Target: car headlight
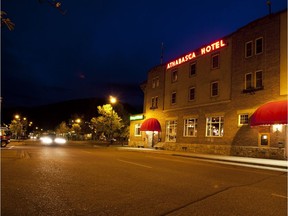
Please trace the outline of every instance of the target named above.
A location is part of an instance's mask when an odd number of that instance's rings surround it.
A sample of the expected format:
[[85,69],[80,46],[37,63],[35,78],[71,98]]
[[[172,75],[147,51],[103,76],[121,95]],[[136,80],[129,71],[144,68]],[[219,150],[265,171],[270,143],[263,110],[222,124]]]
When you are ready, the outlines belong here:
[[52,138],[48,137],[41,137],[40,139],[43,144],[51,144],[53,142]]
[[54,142],[58,144],[65,144],[66,143],[66,139],[64,138],[58,137],[54,139]]

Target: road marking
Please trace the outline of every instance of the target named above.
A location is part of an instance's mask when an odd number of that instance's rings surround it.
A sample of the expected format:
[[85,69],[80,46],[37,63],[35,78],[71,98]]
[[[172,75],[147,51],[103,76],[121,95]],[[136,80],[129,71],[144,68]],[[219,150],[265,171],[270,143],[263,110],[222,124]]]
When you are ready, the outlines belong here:
[[15,146],[9,146],[8,149],[11,149]]
[[152,167],[137,163],[127,161],[118,159],[118,161],[130,164],[139,166],[147,168],[152,168]]
[[277,194],[270,194],[273,196],[280,197],[281,198],[288,199],[288,197],[286,196],[281,195]]

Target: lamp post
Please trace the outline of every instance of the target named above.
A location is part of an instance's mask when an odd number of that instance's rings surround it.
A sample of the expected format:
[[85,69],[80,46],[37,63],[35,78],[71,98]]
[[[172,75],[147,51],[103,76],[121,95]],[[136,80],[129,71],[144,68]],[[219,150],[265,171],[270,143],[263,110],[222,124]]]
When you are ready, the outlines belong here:
[[110,137],[110,142],[112,145],[113,139],[112,141],[113,135],[113,119],[114,115],[113,104],[115,104],[117,102],[117,98],[113,96],[110,96],[109,99],[112,109],[111,114],[110,129],[110,134],[109,139]]

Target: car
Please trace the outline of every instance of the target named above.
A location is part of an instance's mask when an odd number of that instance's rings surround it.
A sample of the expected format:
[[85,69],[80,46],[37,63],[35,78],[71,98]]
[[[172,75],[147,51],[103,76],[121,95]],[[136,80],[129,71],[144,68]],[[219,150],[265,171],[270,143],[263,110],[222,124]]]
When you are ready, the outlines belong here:
[[57,136],[54,134],[50,134],[48,135],[44,135],[40,137],[40,140],[42,144],[49,145],[58,144],[63,145],[61,144],[66,144],[67,141],[66,138],[58,136]]
[[11,133],[8,129],[8,128],[1,127],[0,130],[0,137],[1,147],[5,147],[10,143],[10,139]]

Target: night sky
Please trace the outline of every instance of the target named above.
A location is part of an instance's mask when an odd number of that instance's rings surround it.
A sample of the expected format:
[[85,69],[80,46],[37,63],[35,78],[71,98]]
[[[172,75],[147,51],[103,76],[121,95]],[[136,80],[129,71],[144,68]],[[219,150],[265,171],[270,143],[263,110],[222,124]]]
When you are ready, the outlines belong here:
[[[164,43],[164,62],[170,61],[180,56],[226,36],[252,21],[268,14],[268,7],[265,0],[184,0],[180,1],[160,0],[123,0],[62,0],[61,10],[68,12],[64,15],[45,0],[1,0],[1,8],[15,24],[15,29],[10,31],[3,25],[1,29],[1,87],[2,105],[8,106],[32,106],[48,104],[72,99],[98,97],[107,98],[111,94],[115,95],[119,100],[130,104],[143,102],[143,97],[139,85],[146,80],[148,70],[160,64],[161,44]],[[271,0],[273,13],[287,8],[287,0]]]

